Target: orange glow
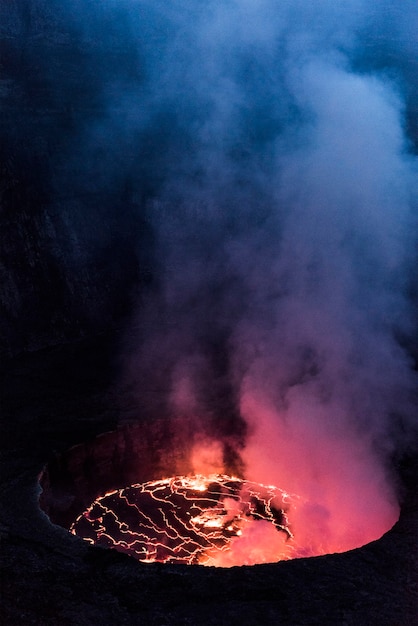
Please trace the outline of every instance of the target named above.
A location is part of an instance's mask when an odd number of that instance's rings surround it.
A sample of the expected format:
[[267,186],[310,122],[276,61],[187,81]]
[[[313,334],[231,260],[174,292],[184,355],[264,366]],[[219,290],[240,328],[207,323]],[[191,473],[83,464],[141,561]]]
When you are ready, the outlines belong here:
[[[200,438],[190,451],[190,463],[195,473],[135,485],[110,492],[99,498],[75,521],[70,530],[92,544],[113,548],[131,555],[144,563],[165,562],[207,565],[225,567],[262,563],[350,550],[378,538],[393,525],[398,516],[398,505],[391,500],[384,474],[365,439],[356,438],[352,433],[317,427],[324,421],[319,419],[313,429],[311,415],[315,408],[305,412],[303,406],[299,405],[297,419],[294,414],[291,420],[279,419],[275,409],[248,395],[243,398],[242,410],[251,429],[242,457],[246,468],[246,479],[228,476],[223,471],[221,442]],[[293,493],[275,487],[272,483],[285,484]]]
[[[190,475],[181,475],[131,486],[102,495],[75,521],[70,530],[90,543],[112,548],[128,553],[144,563],[161,562],[196,564],[226,567],[257,564],[344,551],[361,546],[382,536],[398,519],[399,507],[392,497],[386,476],[366,436],[360,437],[341,426],[344,422],[336,407],[331,421],[320,414],[322,407],[310,400],[305,403],[298,397],[291,402],[283,415],[255,394],[247,393],[241,396],[241,412],[250,428],[246,446],[240,453],[245,466],[245,479],[225,474],[222,443],[204,436],[196,437],[189,459]],[[287,486],[288,491],[278,488],[274,484]]]
[[236,565],[270,562],[291,558],[299,553],[289,522],[289,511],[298,501],[277,488],[254,483],[223,475],[193,476],[179,476],[137,485],[110,492],[98,499],[75,521],[70,530],[91,543],[125,552],[144,562],[171,562],[229,567]]
[[246,466],[246,476],[249,480],[276,482],[299,494],[301,503],[292,512],[292,528],[298,543],[300,555],[311,556],[350,550],[379,538],[392,527],[399,517],[399,506],[394,497],[388,478],[368,436],[341,426],[346,423],[339,413],[337,405],[329,418],[319,412],[324,409],[311,399],[293,398],[283,415],[279,414],[276,408],[253,394],[248,394],[242,398],[242,413],[252,429],[242,456]]
[[221,474],[224,472],[223,455],[223,446],[219,441],[204,439],[200,439],[193,446],[190,460],[193,473],[201,475]]

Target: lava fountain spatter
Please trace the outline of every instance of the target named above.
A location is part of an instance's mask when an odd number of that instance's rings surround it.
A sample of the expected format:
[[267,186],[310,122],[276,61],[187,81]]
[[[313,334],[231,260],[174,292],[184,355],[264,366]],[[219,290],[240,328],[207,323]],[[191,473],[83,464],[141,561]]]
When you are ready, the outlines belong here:
[[208,475],[180,476],[134,485],[108,493],[94,501],[92,505],[78,517],[71,527],[71,532],[96,545],[115,549],[133,556],[143,562],[177,563],[228,566],[269,562],[292,558],[297,552],[287,513],[297,499],[278,488],[260,484],[225,475]]

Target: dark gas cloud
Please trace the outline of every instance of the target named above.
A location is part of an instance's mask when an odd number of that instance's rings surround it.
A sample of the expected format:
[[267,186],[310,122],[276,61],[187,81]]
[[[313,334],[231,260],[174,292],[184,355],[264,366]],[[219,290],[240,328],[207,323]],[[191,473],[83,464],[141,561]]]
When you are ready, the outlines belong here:
[[[156,3],[118,3],[137,53],[140,76],[117,91],[111,82],[103,86],[103,97],[108,97],[108,113],[91,133],[93,143],[110,132],[112,151],[131,163],[134,190],[144,191],[147,216],[156,236],[157,297],[150,300],[160,342],[167,325],[169,337],[177,333],[182,347],[172,353],[175,360],[196,350],[205,359],[203,346],[222,341],[227,354],[233,337],[247,324],[260,334],[265,327],[269,344],[283,341],[284,326],[289,326],[287,342],[297,342],[318,353],[329,350],[361,363],[365,359],[357,351],[367,352],[365,338],[392,341],[393,330],[408,332],[408,304],[405,297],[411,246],[413,163],[404,133],[404,105],[401,74],[389,69],[355,71],[354,66],[373,46],[384,47],[370,37],[380,25],[381,31],[398,35],[384,44],[408,55],[412,46],[402,14],[394,28],[393,11],[382,3],[370,9],[361,3],[289,3],[278,6],[274,2],[208,3],[204,10],[188,2]],[[312,321],[300,326],[286,308],[310,308]],[[345,335],[350,345],[332,350],[334,334],[325,321],[329,317],[342,343]],[[323,338],[314,320],[321,317],[329,332]]]
[[[77,37],[94,42],[90,65],[95,74],[96,96],[104,107],[101,114],[85,121],[70,157],[88,164],[82,186],[94,174],[106,190],[127,179],[129,200],[148,225],[153,281],[140,295],[127,342],[129,354],[126,376],[137,392],[138,412],[175,414],[196,418],[196,429],[237,449],[252,477],[265,481],[282,476],[297,490],[334,492],[324,476],[331,463],[349,498],[369,499],[372,484],[386,503],[382,459],[407,448],[415,436],[416,379],[410,350],[416,330],[410,295],[413,283],[416,214],[414,141],[417,85],[412,68],[417,51],[413,26],[418,16],[413,2],[403,3],[401,10],[386,1],[257,1],[249,0],[197,3],[190,0],[77,2],[63,4]],[[106,52],[119,46],[126,51],[126,63],[106,65]],[[303,457],[300,481],[291,457]],[[268,448],[269,463],[258,464]],[[368,482],[367,492],[361,494],[360,483]],[[386,509],[377,497],[376,511]]]

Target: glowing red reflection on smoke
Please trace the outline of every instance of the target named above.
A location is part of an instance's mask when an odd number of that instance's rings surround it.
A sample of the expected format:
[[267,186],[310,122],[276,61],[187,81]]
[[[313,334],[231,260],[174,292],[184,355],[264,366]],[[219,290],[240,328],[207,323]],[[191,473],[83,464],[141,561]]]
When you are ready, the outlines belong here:
[[[301,394],[291,398],[285,414],[279,416],[275,407],[250,392],[241,397],[241,411],[250,427],[245,447],[238,452],[245,464],[245,479],[229,476],[224,464],[224,447],[220,441],[201,435],[195,436],[187,462],[189,474],[129,486],[101,496],[75,521],[70,530],[91,543],[125,552],[144,562],[164,562],[223,566],[248,565],[349,550],[377,539],[397,521],[399,510],[392,485],[370,439],[365,435],[345,427],[337,404],[329,415],[322,414],[323,408],[309,397],[305,402]],[[295,496],[268,484],[285,485]]]
[[227,566],[271,562],[295,557],[302,553],[292,534],[290,518],[292,510],[296,507],[298,498],[272,486],[267,486],[233,477],[218,474],[212,475],[178,476],[131,486],[106,494],[95,501],[72,525],[71,532],[96,545],[112,548],[131,555],[143,562],[163,562]]
[[255,393],[242,394],[241,411],[250,427],[250,431],[242,457],[246,467],[246,476],[252,480],[277,482],[300,496],[300,503],[292,513],[292,530],[300,547],[298,551],[310,556],[345,551],[359,547],[379,538],[394,525],[399,516],[399,507],[394,486],[371,436],[367,432],[352,428],[340,405],[336,402],[332,409],[323,406],[311,396],[305,397],[300,390],[288,394],[288,406],[281,414],[274,405]]

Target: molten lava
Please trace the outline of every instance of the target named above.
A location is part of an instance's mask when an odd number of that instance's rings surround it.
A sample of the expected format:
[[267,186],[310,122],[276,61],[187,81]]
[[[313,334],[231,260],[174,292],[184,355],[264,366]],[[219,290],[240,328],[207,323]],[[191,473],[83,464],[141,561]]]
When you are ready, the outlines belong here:
[[131,486],[108,493],[94,501],[92,505],[78,517],[70,528],[71,532],[96,545],[112,548],[130,555],[143,562],[180,563],[225,566],[271,562],[296,556],[298,552],[289,523],[288,512],[298,498],[276,488],[220,474],[179,476]]

